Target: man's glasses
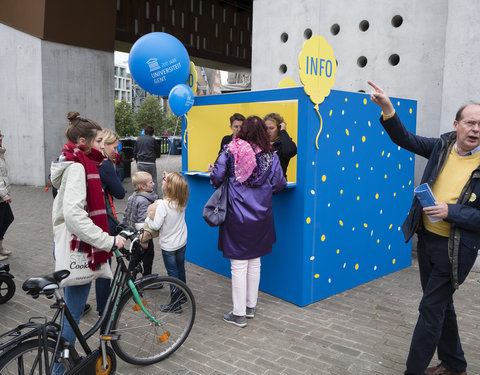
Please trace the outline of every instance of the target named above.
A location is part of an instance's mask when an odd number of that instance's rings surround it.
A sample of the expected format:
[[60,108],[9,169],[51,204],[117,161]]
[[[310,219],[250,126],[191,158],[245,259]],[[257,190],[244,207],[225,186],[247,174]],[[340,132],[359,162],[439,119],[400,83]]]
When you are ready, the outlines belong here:
[[462,123],[467,127],[469,128],[473,128],[476,124],[480,129],[480,122],[472,121],[459,121]]

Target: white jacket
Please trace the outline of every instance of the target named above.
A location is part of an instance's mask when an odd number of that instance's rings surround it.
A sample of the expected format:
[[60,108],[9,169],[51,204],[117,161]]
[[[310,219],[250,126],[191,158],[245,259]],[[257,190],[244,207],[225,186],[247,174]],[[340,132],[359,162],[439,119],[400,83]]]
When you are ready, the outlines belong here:
[[6,166],[5,157],[4,155],[6,150],[4,147],[0,147],[0,198],[3,198],[9,194],[9,187],[10,187],[8,178],[8,174]]
[[58,189],[58,193],[54,201],[52,211],[52,222],[54,227],[64,223],[69,231],[77,236],[82,241],[104,251],[110,251],[114,245],[115,239],[92,222],[84,208],[86,200],[86,177],[85,170],[82,164],[68,161],[51,163],[51,177],[52,185]]
[[176,209],[176,203],[171,203],[171,208],[167,201],[159,199],[154,218],[152,221],[147,215],[145,222],[149,228],[159,232],[159,242],[161,250],[170,251],[175,251],[187,244],[187,228],[185,220],[185,209],[180,212]]

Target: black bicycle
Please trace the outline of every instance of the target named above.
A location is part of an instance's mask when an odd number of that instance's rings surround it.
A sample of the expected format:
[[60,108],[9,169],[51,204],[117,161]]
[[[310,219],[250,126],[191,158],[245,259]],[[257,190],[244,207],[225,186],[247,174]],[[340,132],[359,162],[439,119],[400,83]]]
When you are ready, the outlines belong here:
[[[118,249],[114,251],[117,263],[110,293],[103,314],[92,328],[83,335],[74,320],[60,293],[59,283],[70,274],[68,270],[62,270],[44,276],[29,278],[23,285],[23,290],[36,299],[42,294],[49,298],[55,297],[55,303],[50,306],[55,312],[52,319],[48,321],[46,317],[31,317],[28,322],[0,335],[0,375],[18,374],[53,374],[58,372],[59,364],[63,365],[63,370],[59,373],[72,374],[98,374],[105,375],[114,374],[116,369],[116,354],[125,361],[137,365],[147,365],[156,363],[166,358],[178,349],[188,337],[194,323],[196,309],[193,294],[185,283],[175,278],[153,274],[135,281],[135,275],[139,270],[129,271],[125,261],[134,251],[143,251],[139,242],[140,232],[124,231],[120,234],[131,239],[130,249]],[[71,325],[78,341],[86,355],[82,357],[72,345],[62,337],[64,316]],[[99,348],[91,349],[86,340],[99,330]]]

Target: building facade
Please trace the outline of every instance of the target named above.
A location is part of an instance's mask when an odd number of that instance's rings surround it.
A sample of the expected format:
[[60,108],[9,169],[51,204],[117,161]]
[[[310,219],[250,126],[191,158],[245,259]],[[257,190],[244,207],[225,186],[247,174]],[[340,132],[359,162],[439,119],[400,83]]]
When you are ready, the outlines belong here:
[[128,103],[132,103],[132,79],[130,74],[126,66],[115,64],[115,77],[114,75],[115,82],[115,101],[119,102],[123,100],[127,101]]

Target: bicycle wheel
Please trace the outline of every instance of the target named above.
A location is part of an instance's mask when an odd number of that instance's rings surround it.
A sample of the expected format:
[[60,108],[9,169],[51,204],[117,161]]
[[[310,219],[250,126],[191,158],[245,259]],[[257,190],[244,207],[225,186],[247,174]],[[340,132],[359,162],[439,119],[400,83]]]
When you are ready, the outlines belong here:
[[[21,343],[7,352],[2,354],[0,362],[0,374],[5,375],[22,375],[26,374],[33,375],[37,375],[46,374],[46,368],[43,347],[39,351],[38,344],[38,339],[36,338]],[[48,353],[49,363],[51,361],[56,342],[50,339],[47,341],[49,354]],[[73,357],[66,359],[62,359],[62,363],[67,371],[74,366]],[[70,350],[74,349],[70,347]]]
[[4,275],[0,274],[0,304],[1,304],[5,303],[12,298],[15,292],[16,288],[15,284],[12,278],[6,275]]
[[190,332],[194,322],[196,309],[193,295],[185,283],[173,277],[160,276],[140,281],[137,285],[137,289],[141,297],[143,305],[161,324],[154,323],[140,308],[135,302],[130,290],[121,298],[112,326],[112,334],[119,335],[117,340],[112,341],[112,346],[119,357],[129,363],[137,365],[149,365],[160,361],[166,358],[178,349],[186,339]]

